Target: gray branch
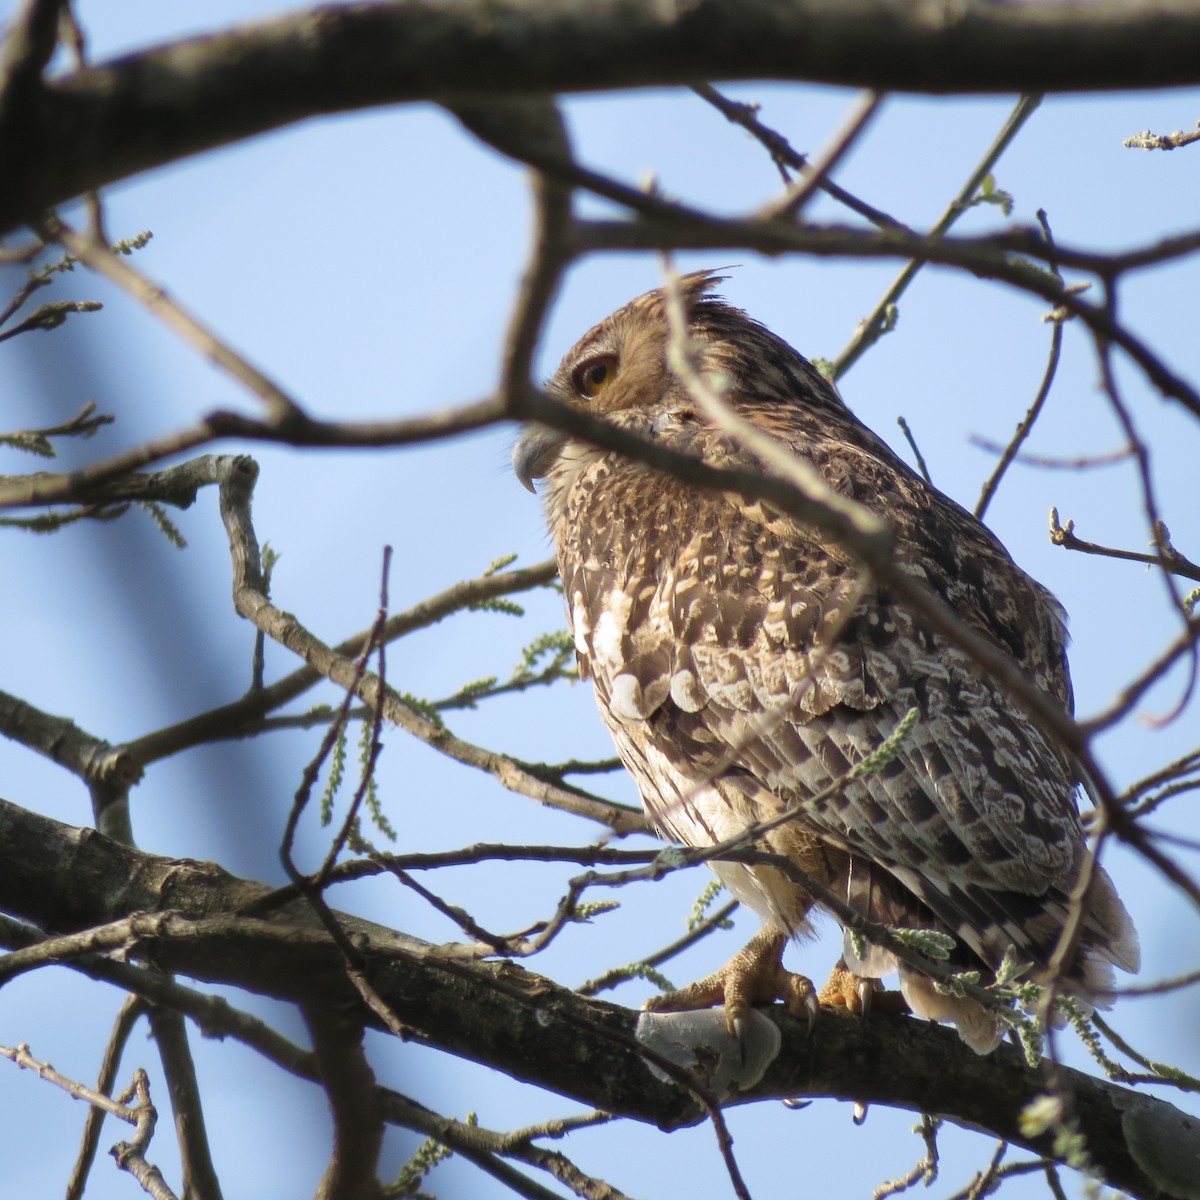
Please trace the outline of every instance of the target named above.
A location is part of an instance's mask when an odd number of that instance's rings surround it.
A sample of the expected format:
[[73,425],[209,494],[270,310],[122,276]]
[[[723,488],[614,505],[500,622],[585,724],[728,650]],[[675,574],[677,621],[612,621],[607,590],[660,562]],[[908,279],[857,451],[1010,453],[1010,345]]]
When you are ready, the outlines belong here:
[[[102,924],[129,921],[128,955],[162,969],[303,1004],[340,1005],[366,1023],[378,1025],[347,978],[342,953],[308,910],[298,903],[264,918],[254,909],[270,892],[264,885],[231,876],[214,865],[156,857],[0,801],[0,843],[6,846],[8,866],[0,876],[0,908],[59,936]],[[425,942],[350,916],[338,916],[354,941],[373,986],[407,1030],[430,1046],[489,1066],[592,1107],[669,1129],[701,1121],[705,1110],[693,1092],[650,1070],[646,1050],[636,1037],[637,1013],[587,999],[508,962],[459,962]],[[949,1030],[910,1018],[875,1014],[868,1023],[827,1010],[815,1035],[773,1008],[768,1019],[781,1034],[779,1050],[755,1084],[724,1099],[727,1105],[790,1097],[826,1097],[936,1112],[961,1125],[982,1129],[1054,1160],[1053,1132],[1032,1137],[1021,1130],[1020,1115],[1046,1088],[1044,1076],[1006,1045],[987,1057],[976,1056]],[[1058,1069],[1093,1165],[1109,1185],[1146,1200],[1189,1195],[1200,1144],[1187,1116],[1166,1103],[1065,1068]]]
[[930,0],[704,0],[673,6],[618,0],[581,4],[574,0],[450,0],[434,5],[387,1],[303,10],[230,30],[161,46],[59,77],[40,87],[33,76],[45,54],[22,54],[0,102],[0,232],[6,232],[40,209],[148,169],[318,115],[419,100],[583,91],[752,79],[807,81],[931,93],[1045,92],[1159,87],[1200,83],[1200,14],[1192,0],[1162,0],[1154,5],[1105,0],[1084,4],[1003,4]]

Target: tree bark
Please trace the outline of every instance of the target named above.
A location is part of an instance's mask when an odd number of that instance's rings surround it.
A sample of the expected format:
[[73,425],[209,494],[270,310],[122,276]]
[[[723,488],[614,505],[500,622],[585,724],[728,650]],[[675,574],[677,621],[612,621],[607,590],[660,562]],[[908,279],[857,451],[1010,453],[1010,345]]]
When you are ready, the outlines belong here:
[[[18,60],[7,74],[14,85],[0,96],[0,233],[71,197],[172,161],[315,116],[401,102],[762,79],[804,81],[931,93],[1051,92],[1164,87],[1200,83],[1200,10],[1189,0],[1130,5],[1127,0],[1095,0],[1087,4],[1002,4],[965,0],[701,0],[670,6],[631,0],[539,0],[445,0],[437,4],[387,1],[299,11],[226,31],[160,46],[39,84]],[[27,55],[37,64],[39,40],[31,38]]]
[[[130,928],[122,946],[129,957],[173,972],[312,1006],[339,1005],[356,1020],[379,1025],[348,981],[340,952],[310,912],[296,902],[276,909],[264,903],[271,889],[233,876],[213,864],[156,857],[0,801],[0,840],[7,859],[0,877],[0,908],[56,936],[128,919]],[[638,1013],[582,997],[510,962],[480,962],[358,918],[340,915],[372,985],[413,1038],[591,1106],[668,1129],[704,1120],[706,1109],[695,1091],[651,1072],[652,1055],[638,1039]],[[813,1035],[778,1009],[763,1010],[782,1035],[778,1052],[757,1083],[722,1099],[725,1105],[791,1097],[829,1097],[935,1113],[1055,1158],[1052,1132],[1031,1138],[1021,1131],[1020,1115],[1047,1087],[1046,1078],[1009,1046],[979,1058],[950,1030],[911,1018],[877,1015],[865,1022],[827,1009]],[[1200,1137],[1195,1121],[1170,1105],[1069,1069],[1059,1072],[1093,1166],[1107,1184],[1138,1198],[1195,1197]],[[86,973],[87,956],[63,959]],[[698,1042],[699,1057],[720,1051]]]

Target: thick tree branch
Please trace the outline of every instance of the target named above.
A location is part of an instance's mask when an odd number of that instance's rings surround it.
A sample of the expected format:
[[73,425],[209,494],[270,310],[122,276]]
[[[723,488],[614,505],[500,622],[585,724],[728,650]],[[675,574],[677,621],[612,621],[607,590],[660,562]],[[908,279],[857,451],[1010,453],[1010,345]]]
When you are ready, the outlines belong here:
[[1101,0],[1085,5],[1001,5],[968,0],[952,6],[929,0],[898,5],[889,0],[706,0],[674,8],[617,0],[581,5],[572,0],[551,0],[532,6],[516,0],[452,0],[434,5],[388,1],[302,10],[229,31],[161,46],[67,75],[36,91],[24,80],[25,118],[0,128],[0,175],[8,184],[0,201],[0,230],[6,231],[41,209],[141,171],[314,116],[404,101],[606,89],[744,79],[799,80],[922,92],[994,92],[1104,90],[1191,84],[1200,81],[1200,62],[1194,52],[1200,16],[1190,0],[1133,6],[1122,0]]
[[46,713],[15,696],[0,691],[0,734],[33,750],[68,770],[90,786],[103,783],[126,789],[141,779],[141,765],[119,748],[81,729],[68,718]]
[[[75,830],[0,800],[0,840],[8,849],[10,868],[0,875],[0,907],[59,935],[143,913],[128,953],[176,972],[302,1003],[357,1005],[339,950],[302,904],[263,919],[236,915],[268,892],[263,885],[235,878],[214,866],[150,856],[85,830]],[[704,1109],[689,1091],[651,1074],[635,1036],[636,1013],[583,998],[511,964],[448,961],[434,946],[352,917],[340,917],[359,948],[375,987],[408,1028],[424,1042],[613,1113],[670,1128],[703,1120]],[[827,1011],[815,1036],[806,1037],[803,1025],[769,1010],[782,1035],[781,1050],[758,1082],[726,1103],[796,1096],[829,1097],[936,1112],[1054,1159],[1053,1134],[1032,1137],[1021,1131],[1019,1114],[1046,1088],[1044,1079],[1007,1046],[986,1057],[975,1056],[951,1031],[909,1018],[875,1015],[867,1024]],[[1161,1101],[1060,1068],[1090,1155],[1108,1183],[1136,1197],[1180,1196],[1186,1175],[1171,1177],[1200,1150],[1183,1114]],[[360,1018],[375,1022],[360,1006]]]

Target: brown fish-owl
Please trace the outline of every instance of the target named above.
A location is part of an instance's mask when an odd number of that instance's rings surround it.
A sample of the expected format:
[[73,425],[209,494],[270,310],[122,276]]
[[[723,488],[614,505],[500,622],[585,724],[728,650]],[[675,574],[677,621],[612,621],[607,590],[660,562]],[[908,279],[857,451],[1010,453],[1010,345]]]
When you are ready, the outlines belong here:
[[[952,964],[993,973],[1011,946],[1036,981],[1056,945],[1087,850],[1077,809],[1078,769],[1005,691],[863,571],[843,548],[802,522],[730,492],[707,491],[548,427],[531,424],[516,443],[513,465],[527,487],[540,478],[582,676],[592,679],[600,712],[659,832],[689,846],[708,846],[795,805],[796,815],[760,838],[762,848],[786,857],[865,918],[888,926],[942,931],[955,939]],[[694,361],[734,412],[814,467],[832,489],[884,517],[894,533],[897,561],[1013,660],[1046,694],[1071,707],[1064,613],[1052,595],[1020,570],[984,525],[915,474],[857,419],[813,365],[766,328],[709,294],[718,277],[698,272],[681,282]],[[668,363],[667,296],[654,290],[613,313],[572,348],[548,386],[550,395],[641,436],[708,462],[761,470],[759,459],[711,421]],[[772,866],[715,862],[713,868],[732,893],[761,917],[765,929],[725,971],[667,1000],[668,1005],[724,1002],[732,1029],[749,1002],[781,994],[797,1014],[814,1008],[812,986],[778,964],[785,940],[809,933],[808,913],[822,898]],[[1006,1025],[992,1008],[936,990],[927,975],[846,934],[840,971],[822,997],[856,1006],[881,976],[898,969],[901,993],[914,1013],[956,1023],[964,1040],[981,1053],[995,1046]],[[1080,933],[1062,984],[1086,1000],[1110,985],[1113,964],[1134,972],[1139,958],[1135,929],[1107,874],[1097,867]],[[913,707],[920,718],[889,763],[876,774],[848,780],[850,769],[883,743]]]

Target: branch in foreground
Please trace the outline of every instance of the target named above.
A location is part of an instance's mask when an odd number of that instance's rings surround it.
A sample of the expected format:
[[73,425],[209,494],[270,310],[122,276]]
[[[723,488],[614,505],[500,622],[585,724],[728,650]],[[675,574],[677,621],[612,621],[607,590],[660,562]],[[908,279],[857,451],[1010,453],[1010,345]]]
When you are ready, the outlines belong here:
[[[46,473],[0,477],[0,509],[48,505],[71,502],[105,501],[128,488],[123,481],[141,468],[227,437],[303,447],[357,446],[362,447],[396,446],[434,440],[496,424],[506,416],[502,403],[494,398],[421,416],[390,421],[341,422],[313,419],[298,413],[258,420],[220,409],[209,413],[196,424],[141,443],[106,460],[70,473]],[[143,488],[134,475],[133,489]],[[151,481],[168,472],[159,472]]]
[[75,259],[130,295],[203,356],[225,371],[263,401],[273,418],[283,423],[298,411],[297,406],[277,385],[215,335],[156,284],[144,276],[95,232],[81,234],[70,228],[53,213],[35,222],[35,229],[46,243],[56,242],[62,245]]
[[183,1189],[187,1197],[197,1200],[221,1200],[221,1190],[212,1157],[204,1118],[200,1089],[182,1015],[170,1009],[150,1005],[148,1015],[153,1037],[158,1044],[174,1116],[183,1174]]
[[1164,254],[1192,254],[1200,243],[1196,233],[1146,250],[1145,256],[1135,252],[1122,255],[1095,254],[1041,243],[1039,234],[1019,229],[1000,235],[978,238],[912,239],[911,234],[895,228],[867,230],[833,226],[796,226],[750,218],[722,219],[677,210],[669,220],[642,216],[633,220],[580,220],[579,241],[591,251],[748,249],[771,256],[800,251],[820,257],[914,258],[963,268],[983,278],[999,280],[1048,301],[1058,311],[1084,322],[1097,338],[1118,346],[1135,362],[1155,388],[1183,404],[1194,416],[1200,416],[1200,395],[1190,381],[1175,372],[1101,304],[1086,303],[1072,289],[1064,289],[1053,273],[1025,260],[1041,260],[1093,272],[1110,280],[1119,272],[1137,268]]
[[[169,970],[301,1003],[344,1003],[375,1024],[346,979],[341,953],[303,904],[264,920],[237,916],[269,889],[227,874],[215,866],[157,858],[84,830],[75,830],[0,800],[0,841],[9,849],[11,868],[0,875],[0,907],[57,934],[131,918],[138,928],[130,953]],[[705,1111],[690,1091],[652,1075],[636,1035],[636,1013],[581,997],[510,963],[463,963],[443,959],[436,946],[343,914],[344,928],[360,948],[372,982],[403,1023],[428,1045],[482,1063],[596,1108],[670,1129],[701,1121]],[[952,1031],[907,1018],[876,1015],[866,1023],[827,1010],[816,1036],[806,1038],[804,1026],[771,1009],[761,1014],[782,1035],[779,1052],[753,1087],[727,1098],[727,1104],[796,1096],[829,1097],[932,1112],[1056,1159],[1052,1132],[1034,1137],[1021,1130],[1020,1114],[1045,1091],[1041,1072],[1028,1070],[1020,1053],[1004,1046],[985,1058],[970,1052]],[[1060,1067],[1092,1160],[1108,1184],[1147,1200],[1192,1194],[1194,1161],[1200,1142],[1189,1118],[1168,1104]]]
[[[1006,92],[1163,87],[1200,81],[1195,48],[1199,18],[1192,0],[1163,0],[1152,6],[1131,6],[1124,0],[1095,0],[1087,5],[896,4],[889,0],[696,0],[682,8],[550,0],[532,6],[516,0],[446,0],[438,4],[358,3],[295,12],[224,32],[156,47],[40,84],[33,70],[23,82],[25,120],[0,122],[0,173],[7,181],[0,203],[0,232],[6,232],[34,212],[144,170],[318,115],[415,100],[692,84],[698,80],[779,79],[926,92]],[[1153,47],[1153,53],[1130,53],[1130,46]]]

